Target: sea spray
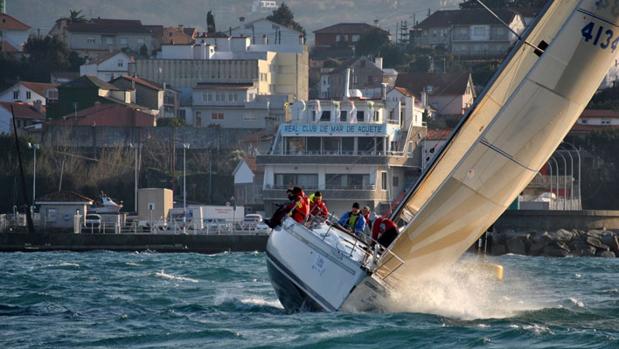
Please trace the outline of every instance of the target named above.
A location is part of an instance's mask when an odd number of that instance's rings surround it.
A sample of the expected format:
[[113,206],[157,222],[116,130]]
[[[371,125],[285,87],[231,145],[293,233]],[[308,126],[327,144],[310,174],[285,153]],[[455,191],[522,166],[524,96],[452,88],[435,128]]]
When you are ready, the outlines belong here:
[[385,305],[387,311],[394,312],[410,312],[427,313],[465,320],[512,317],[524,311],[539,309],[543,307],[531,299],[530,295],[534,293],[533,289],[524,281],[516,278],[508,278],[504,280],[499,280],[494,272],[490,271],[486,262],[476,258],[468,258],[451,266],[437,268],[412,280],[406,282],[392,294],[389,300]]

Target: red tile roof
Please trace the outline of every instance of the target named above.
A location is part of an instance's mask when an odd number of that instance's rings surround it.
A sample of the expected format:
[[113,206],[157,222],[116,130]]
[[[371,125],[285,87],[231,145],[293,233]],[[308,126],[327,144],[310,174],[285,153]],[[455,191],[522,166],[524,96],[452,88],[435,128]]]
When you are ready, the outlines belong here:
[[44,97],[46,97],[46,94],[47,90],[56,88],[60,85],[58,84],[47,83],[33,82],[25,81],[21,81],[17,84],[21,84],[25,87],[31,90]]
[[619,111],[612,110],[608,109],[585,109],[580,116],[581,120],[583,118],[619,118]]
[[152,127],[156,126],[156,120],[155,116],[121,104],[98,104],[88,108],[84,109],[77,112],[77,117],[73,114],[66,115],[62,119],[58,120],[50,121],[51,124],[60,125],[91,126],[124,127]]
[[85,22],[69,22],[67,29],[70,32],[74,32],[111,34],[116,33],[140,33],[151,34],[151,29],[146,27],[138,20],[112,19],[93,18]]
[[40,121],[46,120],[44,114],[31,105],[25,103],[17,102],[0,102],[0,106],[10,112],[11,110],[11,106],[13,106],[13,111],[15,115],[16,119],[24,119]]
[[415,96],[415,94],[411,91],[404,87],[396,86],[395,85],[394,90],[395,90],[406,96],[411,97]]
[[388,33],[388,32],[382,29],[372,25],[365,23],[340,23],[333,25],[314,31],[315,34],[364,34],[376,30],[383,32]]
[[156,82],[145,79],[139,77],[127,76],[121,76],[111,81],[111,84],[114,84],[115,81],[123,79],[135,82],[135,83],[146,87],[155,90],[164,90],[162,85]]
[[61,191],[49,193],[41,197],[37,198],[37,203],[48,202],[66,202],[87,203],[92,204],[94,200],[85,196],[72,191]]
[[427,94],[432,95],[461,95],[465,94],[468,84],[470,76],[470,73],[466,72],[462,72],[458,73],[402,73],[398,75],[395,85],[396,86],[405,88],[417,95],[421,95],[422,91],[428,86],[432,86],[432,91]]
[[25,31],[30,29],[31,27],[27,25],[13,17],[5,13],[0,13],[0,30],[10,30]]
[[452,131],[451,129],[427,129],[427,134],[425,138],[427,140],[444,140],[448,139]]
[[[416,27],[421,29],[450,27],[456,25],[482,25],[495,24],[500,25],[501,23],[485,9],[481,8],[477,9],[442,10],[435,12],[428,17],[416,26]],[[499,9],[494,12],[504,21],[509,24],[513,21],[517,13],[508,9]]]

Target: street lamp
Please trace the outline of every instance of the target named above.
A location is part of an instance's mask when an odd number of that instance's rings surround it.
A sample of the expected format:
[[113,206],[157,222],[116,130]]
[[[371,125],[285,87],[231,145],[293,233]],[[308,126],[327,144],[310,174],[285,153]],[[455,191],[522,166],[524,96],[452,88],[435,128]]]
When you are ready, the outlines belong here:
[[190,144],[184,142],[183,147],[183,214],[183,221],[184,225],[183,230],[187,229],[186,228],[186,219],[187,215],[186,208],[186,150],[189,149]]
[[36,153],[39,148],[40,150],[40,144],[28,143],[29,148],[33,149],[33,184],[32,201],[32,205],[36,204],[35,203],[36,193]]
[[137,144],[129,143],[129,147],[134,149],[135,162],[134,175],[134,212],[137,213],[138,211],[138,153],[139,145]]

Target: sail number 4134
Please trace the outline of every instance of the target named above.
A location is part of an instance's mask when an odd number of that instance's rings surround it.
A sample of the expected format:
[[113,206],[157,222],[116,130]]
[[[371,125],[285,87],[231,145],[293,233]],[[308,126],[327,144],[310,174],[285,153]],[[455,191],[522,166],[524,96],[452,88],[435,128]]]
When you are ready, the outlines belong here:
[[619,45],[619,36],[615,37],[613,30],[604,28],[603,26],[596,26],[595,22],[590,22],[580,30],[585,42],[593,40],[592,43],[594,46],[598,46],[603,49],[606,49],[610,46],[613,53]]

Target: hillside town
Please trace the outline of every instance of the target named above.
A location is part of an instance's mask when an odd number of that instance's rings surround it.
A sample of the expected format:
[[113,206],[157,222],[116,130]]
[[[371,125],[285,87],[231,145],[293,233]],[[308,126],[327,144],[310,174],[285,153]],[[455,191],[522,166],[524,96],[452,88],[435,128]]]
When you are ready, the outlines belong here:
[[[10,0],[0,0],[0,189],[0,213],[22,213],[26,205],[34,204],[39,226],[72,228],[74,211],[79,210],[84,224],[89,207],[107,198],[133,218],[148,222],[172,220],[177,208],[184,217],[189,207],[202,207],[200,227],[209,219],[231,220],[229,216],[206,217],[207,207],[244,208],[231,221],[243,221],[248,214],[272,215],[277,204],[286,200],[286,190],[299,185],[309,194],[320,190],[332,213],[341,214],[355,201],[380,215],[392,211],[431,162],[480,95],[512,47],[536,17],[545,1],[509,1],[510,7],[494,0],[496,17],[472,1],[463,1],[457,9],[429,11],[426,17],[408,23],[335,23],[308,33],[294,18],[294,9],[279,1],[257,1],[236,19],[236,27],[220,28],[213,13],[205,9],[202,27],[184,25],[166,26],[130,18],[90,18],[77,9],[68,9],[48,33],[33,30],[26,20],[10,15]],[[511,207],[515,209],[558,210],[619,209],[618,188],[615,173],[619,127],[619,62],[615,63],[565,141]],[[13,134],[18,132],[25,182],[21,183]]]

